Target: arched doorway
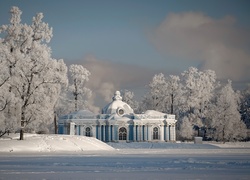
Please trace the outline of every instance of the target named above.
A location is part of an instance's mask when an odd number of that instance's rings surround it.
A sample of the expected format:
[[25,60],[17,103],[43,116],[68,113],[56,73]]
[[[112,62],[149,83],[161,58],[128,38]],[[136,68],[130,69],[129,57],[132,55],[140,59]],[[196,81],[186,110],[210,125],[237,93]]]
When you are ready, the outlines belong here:
[[91,137],[91,131],[90,127],[87,127],[85,130],[85,136],[90,137]]
[[159,131],[158,127],[154,127],[153,130],[153,140],[158,140],[159,138]]
[[127,140],[127,131],[125,127],[123,127],[119,129],[119,140]]

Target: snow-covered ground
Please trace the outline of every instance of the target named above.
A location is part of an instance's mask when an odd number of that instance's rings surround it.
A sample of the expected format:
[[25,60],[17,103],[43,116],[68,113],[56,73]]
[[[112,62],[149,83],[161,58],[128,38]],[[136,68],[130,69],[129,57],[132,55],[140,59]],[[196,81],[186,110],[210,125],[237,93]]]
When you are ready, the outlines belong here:
[[48,155],[26,156],[20,155],[16,156],[0,157],[0,179],[5,180],[32,180],[36,179],[51,180],[85,179],[112,180],[116,179],[120,180],[134,179],[138,180],[159,179],[186,179],[184,180],[203,179],[207,180],[214,179],[225,179],[229,180],[242,179],[250,180],[250,158],[249,154],[208,154],[204,155],[196,154],[189,155],[167,154],[142,154],[138,155],[124,154],[100,154],[98,155]]
[[157,143],[149,142],[141,142],[139,143],[135,142],[125,143],[127,142],[115,143],[105,143],[95,138],[91,137],[79,136],[65,135],[45,134],[41,135],[35,134],[31,134],[25,133],[25,140],[21,141],[19,139],[19,134],[12,134],[3,136],[0,140],[0,153],[10,153],[14,154],[19,153],[33,153],[37,154],[48,153],[54,154],[59,153],[76,153],[74,152],[83,153],[97,152],[99,151],[109,153],[109,152],[114,153],[131,152],[132,154],[135,152],[152,152],[156,151],[161,152],[168,152],[179,153],[181,152],[190,154],[195,151],[199,151],[203,153],[224,152],[239,152],[246,153],[250,152],[250,142],[229,142],[225,143],[213,142],[204,142],[201,144],[195,144],[192,142],[185,142],[167,143],[155,142]]
[[60,135],[50,135],[46,134],[44,135],[32,134],[28,134],[26,133],[24,137],[25,140],[21,141],[17,139],[19,139],[19,134],[13,134],[7,135],[2,138],[0,138],[0,154],[1,152],[22,153],[36,153],[49,152],[54,153],[73,152],[96,151],[110,151],[114,150],[113,148],[95,138],[91,137],[80,136]]
[[0,139],[0,179],[20,180],[25,179],[63,179],[138,179],[136,180],[158,179],[250,179],[250,149],[249,142],[241,143],[219,143],[213,142],[200,144],[188,143],[139,143],[109,143],[107,144],[95,139],[82,136],[56,135],[45,135],[25,134],[25,141],[18,141],[18,134],[11,135]]

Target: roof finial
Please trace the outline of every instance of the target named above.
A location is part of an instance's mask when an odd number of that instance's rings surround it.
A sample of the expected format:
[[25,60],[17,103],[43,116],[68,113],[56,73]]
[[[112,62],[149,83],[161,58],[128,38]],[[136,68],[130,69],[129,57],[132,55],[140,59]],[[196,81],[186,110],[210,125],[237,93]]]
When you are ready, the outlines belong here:
[[122,100],[122,97],[120,95],[120,91],[116,91],[113,98],[113,101],[118,100]]

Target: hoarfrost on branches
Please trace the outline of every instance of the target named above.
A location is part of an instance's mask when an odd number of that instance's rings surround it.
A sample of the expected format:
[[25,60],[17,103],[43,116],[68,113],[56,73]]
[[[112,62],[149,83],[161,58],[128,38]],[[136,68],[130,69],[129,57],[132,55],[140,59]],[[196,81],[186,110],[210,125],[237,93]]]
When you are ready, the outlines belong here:
[[227,82],[229,83],[223,87],[218,95],[216,103],[215,112],[214,117],[212,123],[212,127],[215,128],[214,138],[219,141],[224,141],[222,142],[230,141],[243,140],[246,136],[246,126],[241,119],[241,117],[238,108],[239,110],[239,96],[232,88],[231,80]]
[[133,112],[138,113],[139,105],[139,103],[135,100],[134,99],[134,94],[133,92],[128,90],[124,90],[123,92],[122,90],[122,100],[127,103],[127,104],[131,106],[131,108],[135,111]]
[[219,84],[216,79],[216,75],[214,71],[210,70],[200,71],[196,68],[194,67],[190,67],[186,72],[185,70],[183,74],[182,72],[183,94],[184,101],[182,105],[183,116],[187,116],[192,124],[197,130],[199,135],[199,132],[200,128],[205,126],[206,123],[209,110],[208,108],[214,95],[214,92],[216,88],[217,88]]
[[182,119],[182,122],[180,126],[180,128],[179,135],[184,138],[188,140],[192,140],[194,132],[193,127],[193,126],[189,120],[189,118],[185,117]]
[[[22,24],[21,21],[21,12],[18,7],[12,7],[10,12],[11,14],[10,24],[1,26],[1,33],[5,34],[5,37],[1,41],[0,49],[1,53],[1,82],[4,82],[4,85],[0,87],[1,94],[10,94],[12,95],[7,107],[1,115],[5,117],[3,121],[13,121],[14,118],[18,121],[18,125],[12,126],[14,132],[21,128],[21,132],[25,129],[30,131],[39,129],[42,127],[46,128],[46,125],[51,122],[54,111],[53,108],[60,94],[61,86],[67,84],[67,68],[63,61],[51,58],[51,50],[47,44],[50,40],[52,36],[52,28],[49,28],[47,23],[42,22],[43,14],[39,12],[33,19],[32,25]],[[22,132],[19,139],[23,139]]]
[[248,129],[249,127],[250,129],[250,84],[242,93],[241,95],[240,108],[241,115],[242,119],[245,123]]
[[182,85],[181,85],[179,76],[171,75],[170,76],[166,78],[167,89],[166,90],[168,99],[167,104],[167,112],[170,112],[172,114],[178,114],[179,110],[180,110],[179,108],[182,102],[181,103],[182,91]]
[[[74,103],[74,111],[76,111],[80,109],[84,109],[87,108],[87,100],[91,97],[92,93],[90,89],[86,87],[86,83],[89,81],[89,77],[91,74],[88,70],[81,65],[72,64],[69,68],[70,78],[70,83],[68,89],[69,95],[69,99],[74,99],[74,101],[70,100],[68,102],[68,107],[73,110],[72,106]],[[73,98],[70,97],[74,96],[73,97]]]
[[140,111],[146,111],[144,110],[151,109],[156,110],[162,112],[166,112],[166,103],[167,99],[166,92],[167,87],[165,75],[161,73],[154,75],[154,76],[152,80],[148,85],[150,90],[149,91],[144,98],[142,104],[142,110]]
[[[241,95],[233,91],[230,80],[226,86],[221,89],[220,83],[217,80],[215,72],[211,70],[207,70],[201,71],[194,67],[190,67],[188,70],[183,72],[180,77],[171,75],[166,77],[161,73],[155,75],[149,85],[149,91],[144,98],[141,105],[142,110],[151,109],[163,112],[175,114],[178,120],[176,126],[178,138],[183,140],[186,139],[191,139],[195,136],[201,136],[205,138],[211,138],[220,141],[230,141],[243,140],[246,136],[246,127],[244,122],[247,124],[249,115],[249,91],[245,90]],[[241,121],[241,116],[244,121]]]

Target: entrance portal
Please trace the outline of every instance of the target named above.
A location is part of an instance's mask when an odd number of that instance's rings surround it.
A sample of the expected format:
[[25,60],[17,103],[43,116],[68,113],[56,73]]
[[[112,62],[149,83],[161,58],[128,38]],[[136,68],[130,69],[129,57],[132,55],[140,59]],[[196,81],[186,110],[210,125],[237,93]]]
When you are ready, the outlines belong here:
[[119,140],[127,140],[127,132],[126,128],[123,127],[119,129]]

